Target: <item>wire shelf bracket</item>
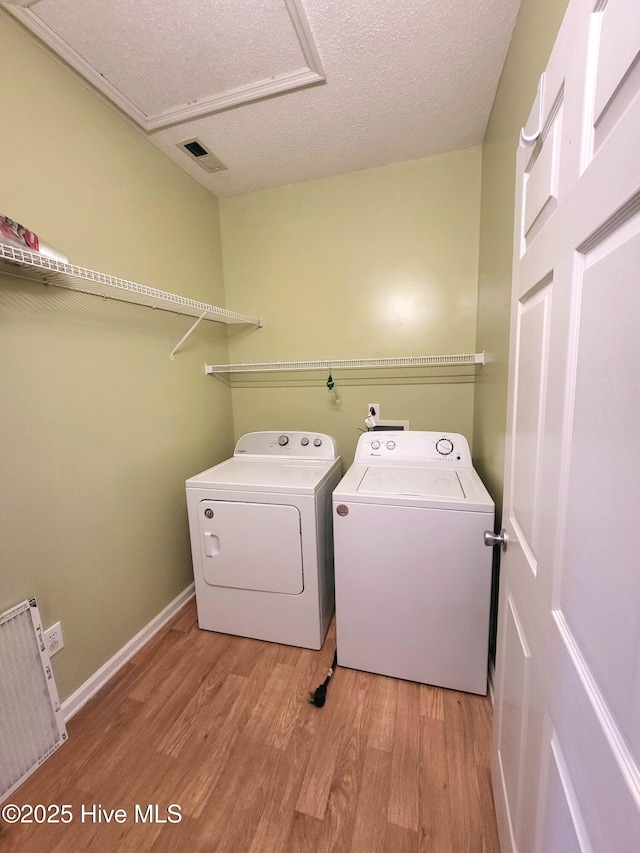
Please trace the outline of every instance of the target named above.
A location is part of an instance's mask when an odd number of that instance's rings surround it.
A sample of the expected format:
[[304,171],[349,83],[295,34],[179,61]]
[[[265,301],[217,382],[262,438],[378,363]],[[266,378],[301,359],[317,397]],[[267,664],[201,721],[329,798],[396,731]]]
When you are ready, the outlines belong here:
[[300,370],[322,370],[408,367],[451,366],[485,364],[485,353],[481,353],[434,356],[421,356],[377,358],[279,362],[227,364],[205,364],[205,371],[206,375],[221,374],[263,372],[282,372]]
[[12,276],[119,301],[158,309],[180,315],[196,317],[196,321],[170,353],[171,359],[203,319],[223,323],[242,323],[262,327],[263,320],[151,287],[56,260],[43,255],[0,243],[0,272]]

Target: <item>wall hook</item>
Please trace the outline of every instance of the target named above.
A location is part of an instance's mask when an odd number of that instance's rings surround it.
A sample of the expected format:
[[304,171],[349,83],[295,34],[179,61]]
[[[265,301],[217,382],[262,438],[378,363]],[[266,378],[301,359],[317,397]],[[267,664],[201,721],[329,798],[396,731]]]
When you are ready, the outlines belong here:
[[538,107],[538,115],[537,128],[534,133],[528,135],[525,131],[525,127],[521,128],[519,141],[520,147],[529,148],[535,144],[542,132],[543,126],[543,110],[544,72],[540,77],[537,92],[536,99]]

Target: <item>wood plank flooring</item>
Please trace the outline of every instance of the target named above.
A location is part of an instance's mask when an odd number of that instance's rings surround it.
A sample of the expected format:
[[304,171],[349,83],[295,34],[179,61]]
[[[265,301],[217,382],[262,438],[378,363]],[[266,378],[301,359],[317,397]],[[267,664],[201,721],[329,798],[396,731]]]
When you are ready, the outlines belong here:
[[[15,804],[71,805],[72,821],[65,824],[1,824],[0,851],[27,853],[85,851],[213,851],[217,853],[297,853],[324,851],[363,853],[499,853],[489,775],[490,699],[338,668],[330,684],[326,705],[321,710],[307,703],[309,693],[325,679],[336,643],[333,624],[320,653],[198,630],[193,600],[158,634],[68,724],[69,740],[10,799]],[[171,803],[180,806],[180,823],[141,821],[156,815],[147,805],[157,806],[157,818],[167,820]],[[115,823],[113,809],[124,809],[126,821]]]

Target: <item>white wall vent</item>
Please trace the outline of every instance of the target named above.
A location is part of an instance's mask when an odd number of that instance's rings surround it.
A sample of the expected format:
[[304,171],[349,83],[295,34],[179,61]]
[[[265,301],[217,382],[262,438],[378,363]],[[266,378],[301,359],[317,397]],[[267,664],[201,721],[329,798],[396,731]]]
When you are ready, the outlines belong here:
[[178,147],[190,156],[201,168],[210,173],[222,171],[228,168],[214,155],[210,153],[199,139],[194,138],[183,142],[178,143]]
[[68,738],[49,657],[45,645],[42,626],[36,601],[33,597],[0,615],[0,803],[5,799]]

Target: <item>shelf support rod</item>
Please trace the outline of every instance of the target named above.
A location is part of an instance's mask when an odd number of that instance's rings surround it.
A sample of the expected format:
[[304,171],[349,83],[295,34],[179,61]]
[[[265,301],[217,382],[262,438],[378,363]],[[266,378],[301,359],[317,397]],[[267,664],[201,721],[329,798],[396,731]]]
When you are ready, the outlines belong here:
[[209,310],[205,310],[196,320],[181,339],[174,347],[171,351],[170,356],[171,360],[175,360],[175,355],[176,353],[182,345],[189,337],[206,316]]

